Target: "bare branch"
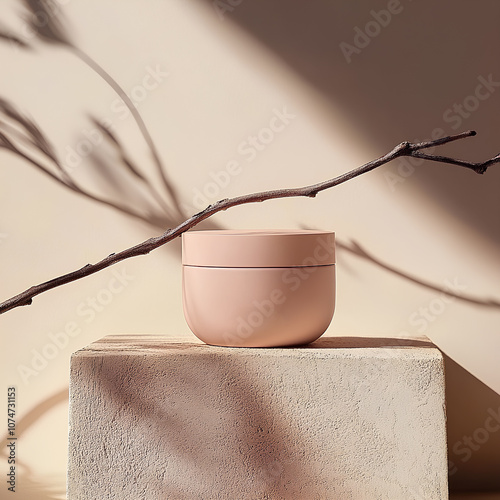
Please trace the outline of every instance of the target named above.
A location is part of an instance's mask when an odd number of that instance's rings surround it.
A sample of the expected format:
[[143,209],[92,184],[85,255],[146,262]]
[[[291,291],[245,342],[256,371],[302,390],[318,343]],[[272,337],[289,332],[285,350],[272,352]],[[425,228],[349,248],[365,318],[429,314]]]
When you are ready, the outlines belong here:
[[[250,194],[228,199],[221,200],[209,206],[202,211],[190,217],[175,228],[169,229],[159,236],[151,238],[139,244],[118,253],[114,253],[94,264],[88,264],[80,269],[32,287],[0,304],[0,314],[20,306],[31,304],[34,297],[49,290],[96,273],[112,265],[132,257],[148,254],[153,250],[171,241],[190,229],[217,213],[239,205],[261,202],[273,199],[293,197],[314,197],[320,192],[343,183],[402,156],[417,156],[420,150],[476,135],[475,131],[468,131],[463,133],[423,143],[414,143],[404,142],[395,147],[392,151],[351,171],[329,180],[309,186],[299,188],[275,190]],[[470,163],[460,161],[460,165],[471,169],[478,173],[483,173],[491,164],[500,163],[500,154],[482,163]],[[425,155],[424,159],[456,164],[457,160]]]

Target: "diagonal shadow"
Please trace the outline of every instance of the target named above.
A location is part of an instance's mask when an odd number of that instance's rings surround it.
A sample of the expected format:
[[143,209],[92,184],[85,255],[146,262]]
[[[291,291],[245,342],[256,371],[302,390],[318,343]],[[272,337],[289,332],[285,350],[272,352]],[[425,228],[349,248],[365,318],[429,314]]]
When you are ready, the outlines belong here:
[[[452,10],[446,2],[423,3],[406,0],[395,2],[401,7],[374,36],[361,35],[368,22],[374,30],[374,13],[387,10],[389,2],[378,3],[313,0],[306,2],[298,0],[253,0],[238,2],[225,2],[221,30],[227,22],[237,26],[278,58],[324,99],[324,107],[335,122],[346,121],[365,144],[371,144],[376,150],[385,149],[404,140],[427,140],[435,130],[441,129],[446,135],[462,129],[475,129],[481,132],[478,140],[455,146],[453,150],[466,157],[476,156],[491,148],[494,154],[500,149],[497,131],[500,126],[500,115],[495,111],[500,99],[497,88],[500,78],[499,64],[490,48],[500,45],[500,32],[497,28],[497,21],[500,16],[500,2],[485,0],[471,23],[470,6],[465,2],[455,2]],[[421,164],[407,184],[417,187],[422,196],[428,196],[495,243],[500,245],[500,227],[496,217],[500,210],[500,198],[497,194],[500,177],[500,168],[487,173],[490,181],[455,169]],[[495,81],[489,85],[488,100],[483,101],[471,112],[453,112],[453,104],[461,105],[470,96],[472,101],[481,77]],[[341,43],[354,44],[358,32],[358,45],[364,45],[348,62],[341,49]],[[217,2],[204,0],[207,7],[217,19]],[[393,194],[386,184],[388,196]]]
[[470,304],[493,308],[500,308],[500,301],[492,298],[480,298],[470,295],[462,293],[454,293],[450,288],[441,287],[405,272],[385,262],[371,254],[358,243],[353,240],[348,244],[341,242],[337,239],[336,246],[341,249],[368,261],[383,269],[408,281],[430,290],[441,293],[447,296],[455,298]]

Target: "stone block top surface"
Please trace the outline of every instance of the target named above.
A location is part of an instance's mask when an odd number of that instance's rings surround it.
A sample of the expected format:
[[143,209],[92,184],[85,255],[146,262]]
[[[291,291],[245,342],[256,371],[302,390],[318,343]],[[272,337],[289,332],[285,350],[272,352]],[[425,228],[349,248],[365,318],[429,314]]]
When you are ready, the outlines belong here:
[[147,334],[141,334],[123,335],[108,335],[73,353],[73,357],[78,357],[114,355],[139,355],[162,356],[185,354],[209,354],[247,356],[262,356],[319,358],[356,357],[371,357],[375,358],[394,357],[409,359],[422,358],[430,360],[442,360],[442,355],[435,345],[426,337],[405,338],[365,337],[341,337],[325,336],[312,343],[303,346],[260,348],[211,346],[195,338]]

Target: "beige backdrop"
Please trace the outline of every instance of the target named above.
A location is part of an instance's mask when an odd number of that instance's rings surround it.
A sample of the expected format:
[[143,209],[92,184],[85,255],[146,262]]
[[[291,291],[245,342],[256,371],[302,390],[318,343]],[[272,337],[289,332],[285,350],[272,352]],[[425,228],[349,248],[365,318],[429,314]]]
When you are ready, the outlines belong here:
[[[168,200],[148,148],[136,124],[114,91],[82,59],[81,49],[118,81],[139,109],[180,198],[184,213],[194,213],[216,199],[261,190],[310,184],[338,175],[386,152],[403,140],[419,140],[476,128],[479,136],[442,148],[442,153],[479,161],[499,153],[500,72],[498,54],[500,5],[493,0],[444,2],[394,0],[373,2],[228,0],[212,1],[58,0],[72,45],[45,42],[28,29],[23,1],[4,1],[0,7],[0,31],[9,31],[33,48],[29,51],[4,38],[0,40],[0,97],[10,101],[39,124],[73,177],[89,191],[140,212],[152,225],[72,192],[10,152],[0,152],[0,299],[144,240],[172,222],[139,179],[122,167],[114,149],[88,116],[105,120],[164,200]],[[500,412],[500,376],[498,370],[500,302],[498,166],[481,176],[459,167],[430,163],[415,165],[399,161],[310,199],[291,199],[235,208],[214,218],[214,224],[229,228],[311,227],[336,231],[340,244],[338,256],[338,308],[328,334],[376,336],[427,335],[447,354],[448,402],[451,485],[455,489],[500,490],[498,475],[500,432],[480,433],[491,412]],[[33,305],[9,312],[0,319],[4,356],[5,386],[17,386],[22,489],[35,488],[34,498],[42,498],[42,487],[64,488],[67,436],[67,394],[69,357],[74,351],[107,334],[144,332],[189,336],[180,301],[179,245],[175,244],[35,298]],[[364,250],[353,253],[352,239]]]

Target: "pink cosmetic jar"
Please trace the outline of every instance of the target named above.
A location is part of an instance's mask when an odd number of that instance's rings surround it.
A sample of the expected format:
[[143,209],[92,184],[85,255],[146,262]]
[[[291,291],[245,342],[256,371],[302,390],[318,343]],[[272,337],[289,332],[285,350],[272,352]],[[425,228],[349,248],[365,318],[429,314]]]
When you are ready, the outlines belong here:
[[188,326],[199,339],[210,345],[240,347],[271,347],[307,344],[319,338],[328,327],[333,316],[335,305],[335,234],[331,232],[306,230],[212,230],[187,232],[182,235],[183,309]]

